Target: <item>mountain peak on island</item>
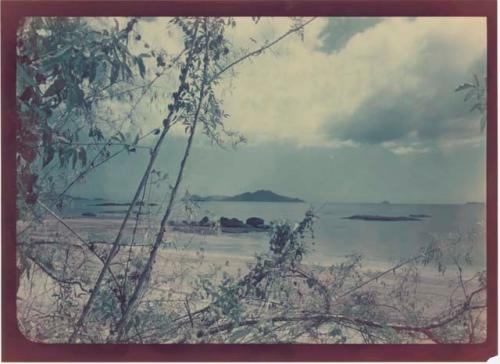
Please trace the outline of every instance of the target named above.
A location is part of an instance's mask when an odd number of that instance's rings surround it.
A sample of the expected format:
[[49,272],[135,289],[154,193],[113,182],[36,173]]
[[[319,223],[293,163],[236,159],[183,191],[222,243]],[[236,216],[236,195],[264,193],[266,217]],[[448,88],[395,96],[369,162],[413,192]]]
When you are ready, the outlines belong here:
[[258,190],[254,192],[247,192],[227,198],[227,201],[249,201],[270,202],[304,202],[303,200],[296,198],[289,197],[280,195],[273,192],[269,190]]
[[191,199],[195,201],[225,201],[234,202],[238,201],[245,202],[304,202],[303,200],[296,198],[289,197],[277,194],[269,190],[265,190],[261,189],[254,192],[247,192],[240,194],[232,196],[211,196],[203,197],[196,195],[192,195]]

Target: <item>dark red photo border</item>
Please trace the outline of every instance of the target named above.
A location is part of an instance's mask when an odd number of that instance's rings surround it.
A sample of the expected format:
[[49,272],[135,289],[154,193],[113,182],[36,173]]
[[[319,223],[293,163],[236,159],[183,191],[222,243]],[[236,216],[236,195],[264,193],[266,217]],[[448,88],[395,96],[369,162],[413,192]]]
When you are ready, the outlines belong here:
[[[117,1],[2,1],[1,29],[2,33],[2,213],[2,355],[3,361],[484,361],[496,355],[497,351],[497,97],[497,1],[471,0],[464,1],[446,0],[390,0],[312,1],[243,0]],[[487,307],[487,340],[482,344],[371,345],[367,344],[330,345],[278,344],[269,345],[251,344],[247,345],[183,344],[154,345],[144,344],[42,344],[29,341],[18,331],[16,319],[16,188],[15,179],[16,169],[15,154],[16,148],[15,49],[17,24],[22,17],[29,16],[163,16],[186,15],[211,16],[402,16],[479,16],[487,18],[487,77],[488,99],[487,162]]]

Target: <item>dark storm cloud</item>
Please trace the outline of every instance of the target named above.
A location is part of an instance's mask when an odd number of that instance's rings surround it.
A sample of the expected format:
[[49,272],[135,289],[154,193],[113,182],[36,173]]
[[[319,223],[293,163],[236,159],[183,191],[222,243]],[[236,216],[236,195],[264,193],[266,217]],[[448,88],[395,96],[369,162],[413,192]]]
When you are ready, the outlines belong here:
[[384,18],[371,17],[361,18],[339,17],[333,17],[328,20],[327,26],[320,32],[320,37],[324,42],[322,50],[329,52],[337,52],[341,50],[353,36],[364,31],[365,30],[372,27],[381,22]]
[[351,140],[357,142],[368,144],[377,144],[405,137],[411,130],[411,115],[410,110],[415,106],[409,95],[402,95],[397,98],[376,95],[372,97],[357,109],[355,113],[331,128],[330,135],[339,140]]
[[[400,92],[396,92],[386,89],[371,96],[356,109],[353,114],[335,118],[327,128],[327,134],[333,139],[344,141],[348,140],[366,145],[380,144],[386,142],[431,144],[438,140],[466,139],[470,137],[477,137],[479,132],[479,115],[470,112],[471,103],[464,103],[463,94],[453,92],[457,85],[472,78],[474,74],[482,75],[484,71],[485,57],[483,56],[475,62],[465,74],[458,73],[451,67],[440,59],[435,62],[423,62],[416,66],[420,82],[418,88],[413,87]],[[437,57],[443,55],[443,48],[440,52],[434,52]]]

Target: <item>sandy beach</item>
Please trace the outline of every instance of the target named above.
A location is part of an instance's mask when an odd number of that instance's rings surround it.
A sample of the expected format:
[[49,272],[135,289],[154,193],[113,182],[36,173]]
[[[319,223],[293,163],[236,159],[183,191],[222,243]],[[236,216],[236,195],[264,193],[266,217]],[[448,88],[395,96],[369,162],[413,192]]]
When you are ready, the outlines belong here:
[[[182,289],[188,289],[187,283],[191,273],[201,274],[218,269],[223,270],[230,274],[240,275],[248,270],[248,266],[255,262],[255,253],[243,255],[227,254],[210,251],[206,248],[210,241],[204,245],[197,245],[193,242],[206,237],[202,234],[198,234],[179,232],[169,227],[165,235],[166,239],[163,243],[157,257],[154,272],[155,277],[167,277],[173,275],[178,275],[180,271],[187,272],[187,278],[182,281]],[[455,270],[449,270],[442,274],[433,265],[420,268],[418,293],[422,301],[431,302],[437,311],[440,306],[448,304],[445,300],[454,288],[450,285],[457,279]],[[63,220],[70,226],[82,237],[91,241],[104,252],[110,247],[122,220],[118,218],[77,217]],[[25,238],[21,237],[21,241],[29,242],[33,245],[54,242],[61,244],[73,244],[79,246],[83,244],[67,228],[54,218],[48,218],[34,231],[25,234]],[[146,255],[149,250],[150,243],[145,243],[154,237],[154,223],[143,222],[136,227],[132,220],[126,225],[121,251],[115,260],[124,261],[127,257],[127,253],[131,248],[128,242],[135,228],[136,241],[132,247],[133,251]],[[366,257],[363,261],[362,271],[369,277],[374,276],[394,266],[398,262],[377,260]],[[331,265],[340,264],[347,259],[342,256],[333,256],[328,259],[328,265],[324,262],[318,263],[306,257],[304,261],[306,265],[320,270]],[[211,241],[222,239],[230,239],[241,234],[210,234]],[[466,277],[475,273],[479,267],[466,267],[463,273]],[[395,271],[383,277],[389,282],[399,272]],[[22,223],[18,223],[18,231],[22,231],[26,225]],[[100,262],[94,261],[95,267],[99,266]]]

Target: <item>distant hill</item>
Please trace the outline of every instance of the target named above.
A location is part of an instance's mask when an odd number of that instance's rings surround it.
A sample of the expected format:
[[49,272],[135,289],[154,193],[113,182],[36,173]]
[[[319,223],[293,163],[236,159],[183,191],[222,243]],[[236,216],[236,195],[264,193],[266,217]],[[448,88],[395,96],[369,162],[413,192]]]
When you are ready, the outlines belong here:
[[304,202],[303,200],[280,195],[268,190],[260,190],[253,192],[247,192],[227,198],[226,201],[245,201],[266,202]]
[[247,192],[233,196],[208,196],[204,197],[196,195],[192,195],[191,198],[194,201],[221,201],[234,202],[238,201],[253,202],[304,202],[303,200],[296,198],[289,197],[280,195],[269,190],[259,190],[254,192]]

